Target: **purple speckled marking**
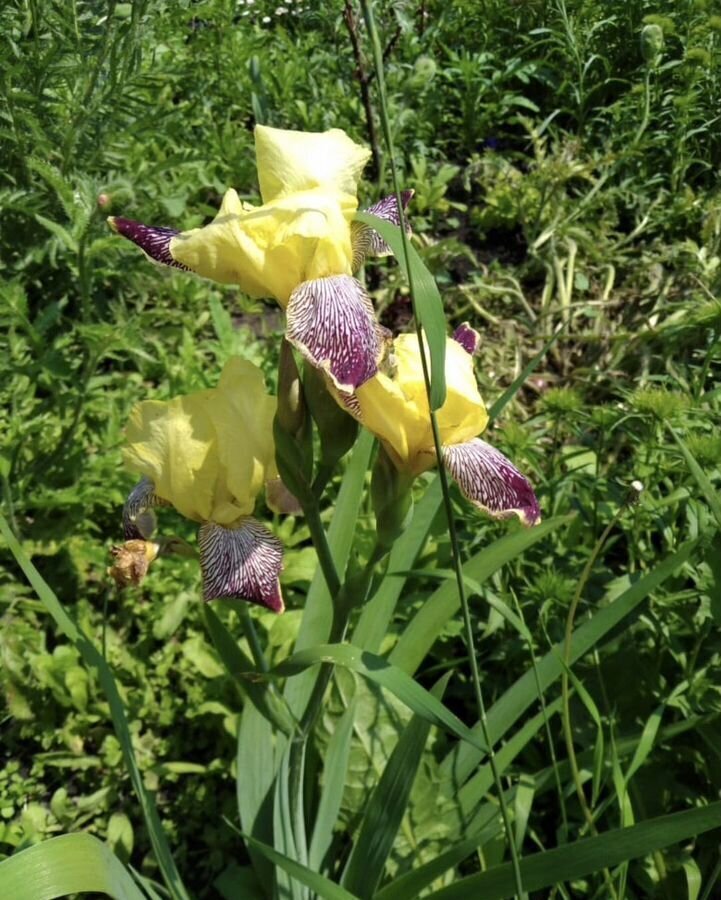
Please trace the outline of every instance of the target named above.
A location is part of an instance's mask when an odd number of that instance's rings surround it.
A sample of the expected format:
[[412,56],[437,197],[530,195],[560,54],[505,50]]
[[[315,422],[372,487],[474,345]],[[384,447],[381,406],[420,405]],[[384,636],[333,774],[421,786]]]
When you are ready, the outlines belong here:
[[326,371],[340,391],[351,392],[376,374],[385,343],[383,331],[377,323],[371,300],[360,283],[349,275],[337,275],[305,282],[295,289],[288,303],[286,337],[313,365]]
[[121,217],[112,217],[110,221],[112,227],[116,232],[134,243],[153,260],[168,266],[174,267],[185,271],[189,271],[188,267],[176,261],[170,253],[170,240],[180,232],[171,228],[147,226],[141,223]]
[[451,476],[455,479],[464,495],[479,508],[495,518],[504,519],[516,514],[525,525],[537,525],[541,519],[539,505],[531,484],[504,455],[480,438],[476,438],[467,442],[442,448],[444,463]]
[[454,340],[462,346],[470,355],[474,355],[477,351],[480,344],[480,334],[467,323],[464,323],[457,327],[452,336]]
[[[359,222],[354,222],[352,228],[353,266],[354,272],[362,265],[366,256],[386,256],[392,253],[389,246],[375,230]],[[383,198],[371,207],[364,209],[364,211],[390,222],[397,226],[400,224],[400,218],[397,201],[394,194]],[[405,190],[400,193],[404,211],[414,194],[414,190]],[[411,234],[410,226],[406,218],[406,233]]]
[[284,607],[279,580],[279,575],[282,568],[282,543],[253,517],[244,517],[236,528],[226,528],[212,522],[205,523],[201,526],[198,537],[204,597],[206,601],[217,599],[239,599],[260,605],[277,613],[283,612]]

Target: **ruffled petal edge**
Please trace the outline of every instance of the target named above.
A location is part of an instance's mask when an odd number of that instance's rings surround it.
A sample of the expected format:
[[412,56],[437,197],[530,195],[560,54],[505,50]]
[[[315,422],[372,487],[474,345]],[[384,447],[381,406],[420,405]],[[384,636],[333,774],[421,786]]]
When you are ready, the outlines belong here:
[[477,507],[495,519],[506,519],[515,515],[527,526],[538,525],[541,520],[540,508],[531,484],[504,455],[480,438],[474,438],[468,442],[443,447],[443,458],[446,469],[458,484],[463,494]]

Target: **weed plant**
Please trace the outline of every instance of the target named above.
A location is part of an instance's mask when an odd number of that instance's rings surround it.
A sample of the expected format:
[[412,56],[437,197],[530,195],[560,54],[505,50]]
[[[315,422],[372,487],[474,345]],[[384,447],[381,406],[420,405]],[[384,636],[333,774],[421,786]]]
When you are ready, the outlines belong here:
[[[0,680],[5,707],[0,765],[0,854],[10,857],[62,834],[94,834],[136,873],[143,896],[202,897],[505,897],[517,890],[508,861],[520,856],[524,887],[535,897],[711,898],[719,889],[718,839],[721,583],[721,190],[721,17],[704,0],[503,2],[401,0],[377,6],[390,129],[402,183],[416,192],[409,213],[415,247],[440,288],[449,329],[468,319],[483,335],[476,371],[494,420],[491,441],[533,477],[545,522],[535,530],[488,522],[452,493],[475,649],[469,648],[451,575],[453,553],[436,481],[420,479],[414,522],[351,624],[348,639],[442,698],[445,708],[480,734],[469,654],[475,651],[500,781],[495,785],[485,754],[419,717],[394,693],[338,664],[305,759],[305,854],[277,799],[260,811],[263,790],[292,778],[273,755],[280,738],[238,687],[208,629],[195,561],[162,557],[141,587],[118,594],[105,575],[109,548],[120,540],[120,510],[133,480],[120,463],[124,427],[133,404],[213,386],[226,360],[238,354],[260,365],[273,386],[282,326],[279,312],[230,289],[148,265],[106,229],[108,214],[191,227],[210,221],[230,183],[254,202],[253,124],[317,131],[337,127],[376,150],[379,168],[362,192],[373,199],[393,190],[369,36],[359,7],[349,4],[361,54],[355,52],[343,3],[208,0],[198,3],[11,1],[0,9],[0,146],[0,265],[0,475],[7,532],[0,549]],[[271,527],[285,544],[284,615],[250,610],[269,667],[280,666],[306,644],[302,614],[324,591],[307,520],[276,516]],[[365,563],[377,528],[369,499],[347,500],[360,451],[335,470],[321,514],[331,538],[350,529],[354,560]],[[10,549],[15,537],[73,622],[112,669],[139,775],[127,769],[117,715],[96,659],[49,615],[41,580],[30,586]],[[402,265],[382,260],[366,266],[366,281],[385,325],[407,331],[412,311]],[[227,603],[213,608],[239,648],[250,655],[246,613]],[[379,785],[402,792],[397,823],[383,819]],[[358,845],[380,864],[378,885],[363,885]],[[157,842],[161,827],[182,882],[170,879]],[[573,843],[597,835],[590,864],[563,868],[584,855]],[[287,857],[324,879],[310,882],[283,861]],[[510,816],[510,832],[499,817],[499,784]],[[154,796],[158,820],[148,816],[141,788]],[[385,842],[383,856],[369,839],[372,826]],[[311,846],[311,827],[321,821],[324,838]],[[191,530],[178,518],[175,531],[190,540]]]

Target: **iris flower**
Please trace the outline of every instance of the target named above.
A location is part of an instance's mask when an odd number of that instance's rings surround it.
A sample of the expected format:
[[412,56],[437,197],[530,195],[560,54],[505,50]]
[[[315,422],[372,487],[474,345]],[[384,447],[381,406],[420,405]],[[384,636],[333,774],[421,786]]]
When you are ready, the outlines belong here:
[[[479,342],[478,333],[464,324],[447,340],[445,373],[447,388],[446,402],[436,413],[442,447],[443,463],[465,496],[476,506],[493,517],[502,519],[516,515],[526,526],[540,523],[540,509],[531,484],[506,457],[478,436],[487,426],[489,417],[477,386],[472,359]],[[417,337],[413,334],[402,334],[394,340],[387,373],[381,372],[362,385],[344,405],[365,426],[378,437],[398,470],[413,477],[432,467],[436,461],[429,409]]]
[[172,505],[181,515],[200,524],[198,540],[204,599],[245,599],[281,613],[284,609],[278,577],[282,566],[282,544],[252,515],[258,494],[277,477],[272,429],[277,400],[266,392],[262,373],[254,364],[234,357],[225,366],[217,386],[164,401],[143,401],[133,408],[126,431],[125,463],[143,476],[126,501],[123,518],[126,541],[150,541],[154,527],[153,506]]
[[[258,125],[255,130],[256,159],[262,206],[256,207],[241,201],[234,189],[227,190],[216,218],[205,227],[182,232],[163,227],[150,227],[120,216],[108,219],[112,229],[137,244],[152,260],[226,284],[238,284],[243,292],[254,298],[274,298],[287,311],[287,338],[310,362],[328,373],[335,388],[348,394],[374,376],[385,349],[386,332],[376,321],[372,303],[365,289],[353,275],[367,255],[385,255],[389,249],[375,231],[352,221],[358,206],[357,184],[370,152],[352,141],[342,130],[334,129],[320,134],[281,130]],[[388,197],[367,210],[398,225],[399,217],[396,199]],[[405,206],[413,193],[408,190],[402,197]]]

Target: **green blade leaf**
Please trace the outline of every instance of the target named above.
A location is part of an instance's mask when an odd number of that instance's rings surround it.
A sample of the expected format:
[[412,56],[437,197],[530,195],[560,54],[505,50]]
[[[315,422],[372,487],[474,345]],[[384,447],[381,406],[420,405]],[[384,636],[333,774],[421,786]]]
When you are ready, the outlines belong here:
[[415,506],[411,523],[394,545],[389,556],[386,573],[372,597],[364,606],[353,634],[353,644],[365,650],[378,652],[394,613],[398,599],[407,580],[409,570],[425,544],[429,530],[440,506],[442,498],[440,478],[436,475],[426,489],[422,498]]
[[[373,435],[366,431],[362,431],[356,444],[349,463],[343,477],[332,520],[328,532],[328,541],[338,572],[344,572],[355,534],[358,512],[365,483],[365,477],[374,441]],[[297,650],[316,645],[329,637],[332,614],[332,602],[322,572],[318,569],[307,595],[296,645]],[[316,678],[316,673],[309,672],[286,683],[284,693],[293,714],[299,717],[307,704]]]
[[108,701],[114,729],[121,746],[125,763],[144,816],[153,850],[171,896],[177,900],[190,900],[177,869],[152,796],[146,789],[137,762],[124,707],[112,672],[105,659],[70,617],[23,550],[8,525],[4,517],[0,514],[0,530],[18,564],[23,571],[34,590],[62,633],[75,645],[87,666],[96,669],[101,686]]
[[226,627],[208,604],[204,604],[202,610],[203,617],[212,641],[228,673],[244,697],[248,698],[264,716],[270,720],[278,729],[289,735],[293,730],[295,723],[287,707],[280,698],[270,691],[267,683],[260,682],[253,678],[258,672],[252,660],[244,653]]
[[[406,626],[400,639],[389,657],[392,663],[410,674],[416,670],[448,621],[461,608],[456,584],[448,580],[432,594]],[[463,566],[464,575],[481,584],[500,568],[560,526],[569,522],[569,517],[557,517],[532,528],[505,535],[472,557]]]
[[[705,832],[721,827],[721,800],[707,806],[651,819],[630,827],[615,830],[540,853],[524,857],[520,863],[524,888],[528,891],[537,891],[565,881],[569,881],[647,854]],[[481,897],[485,900],[501,900],[514,895],[515,885],[510,864],[504,864],[463,879],[430,895],[435,900],[466,900],[470,897]]]
[[245,834],[244,839],[254,848],[298,882],[312,889],[317,895],[325,900],[360,900],[356,896],[323,876],[313,871],[309,868],[291,859],[264,843]]
[[[370,900],[381,877],[404,815],[431,726],[427,720],[415,715],[405,728],[366,806],[359,831],[345,869],[342,881],[343,886],[365,900]],[[452,673],[448,672],[432,689],[432,694],[440,701]]]
[[[244,832],[266,842],[273,842],[273,785],[276,777],[279,755],[274,749],[275,738],[271,723],[253,704],[247,704],[243,709],[238,736],[236,763],[236,787],[239,818]],[[249,845],[248,850],[260,884],[269,885],[273,883],[274,869],[265,856]]]
[[[410,242],[407,242],[408,258],[414,288],[416,313],[427,339],[430,353],[430,377],[431,381],[430,402],[431,410],[439,409],[444,403],[446,394],[445,377],[445,361],[446,321],[441,296],[433,277]],[[360,211],[356,213],[355,219],[377,231],[389,246],[408,278],[403,240],[400,228],[369,213]]]
[[108,846],[89,834],[75,833],[53,838],[21,851],[0,863],[0,887],[2,896],[14,900],[46,900],[80,892],[97,892],[106,894],[117,900],[145,900],[146,895],[141,892],[130,874]]
[[471,734],[470,730],[438,700],[407,674],[391,664],[384,658],[347,644],[319,645],[321,646],[299,651],[270,671],[271,676],[292,676],[304,671],[308,668],[323,663],[330,663],[348,668],[391,692],[415,713],[430,723],[445,729],[464,741],[470,739],[476,751],[485,752],[485,747],[481,738]]
[[[606,634],[628,615],[654,590],[675,573],[691,555],[699,541],[694,539],[681,546],[679,550],[661,563],[651,572],[641,577],[611,603],[574,631],[572,639],[570,662],[574,663],[604,638]],[[529,670],[515,682],[491,708],[488,713],[488,729],[493,743],[499,741],[537,698],[537,676],[542,692],[560,676],[562,672],[563,645],[559,643],[537,662],[536,672]],[[481,757],[478,753],[466,744],[460,744],[443,760],[442,767],[448,777],[455,777],[459,783],[463,783],[475,769]],[[480,735],[480,726],[476,725],[473,732]]]
[[685,459],[691,473],[696,481],[720,528],[721,528],[721,497],[714,487],[693,455],[681,438],[671,426],[668,426]]
[[356,707],[355,697],[339,720],[330,739],[324,761],[324,782],[314,826],[309,852],[309,866],[315,870],[320,869],[323,859],[331,844],[333,832],[340,811],[348,766]]
[[567,323],[562,323],[542,348],[529,362],[513,382],[493,404],[489,410],[489,417],[491,422],[498,418],[506,407],[523,385],[528,378],[535,370],[548,352],[558,339],[566,327]]

